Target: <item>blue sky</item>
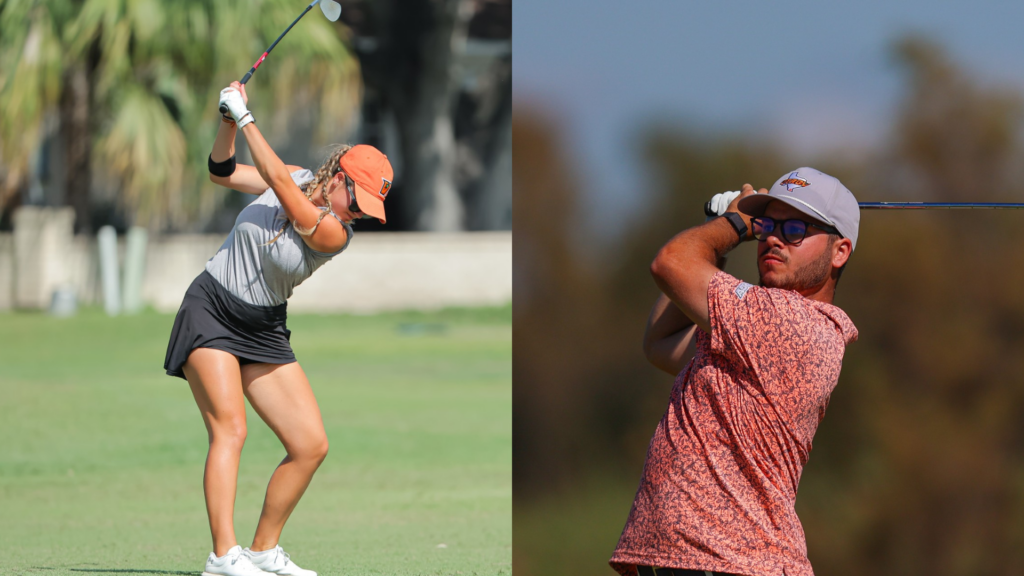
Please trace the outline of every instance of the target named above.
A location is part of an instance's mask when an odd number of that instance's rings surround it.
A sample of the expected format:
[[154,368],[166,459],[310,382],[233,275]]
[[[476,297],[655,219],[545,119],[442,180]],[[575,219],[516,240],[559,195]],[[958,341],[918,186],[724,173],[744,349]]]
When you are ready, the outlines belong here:
[[513,106],[540,109],[561,128],[561,137],[586,179],[587,203],[596,224],[612,224],[630,211],[621,192],[643,180],[638,159],[631,149],[639,129],[657,122],[770,137],[795,153],[809,156],[819,148],[853,148],[883,141],[901,94],[900,76],[887,54],[893,40],[908,32],[919,32],[939,41],[981,83],[1016,86],[1024,92],[1024,3],[907,1],[901,2],[862,1],[857,3],[651,0],[612,3],[604,0],[517,0],[514,6],[513,45]]

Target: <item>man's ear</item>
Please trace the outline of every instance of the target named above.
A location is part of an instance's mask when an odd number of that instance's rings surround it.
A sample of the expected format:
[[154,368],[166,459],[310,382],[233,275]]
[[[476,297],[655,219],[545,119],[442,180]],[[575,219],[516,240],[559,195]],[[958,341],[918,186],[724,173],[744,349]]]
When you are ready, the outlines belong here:
[[852,253],[853,246],[851,240],[847,238],[841,238],[833,244],[832,266],[836,268],[840,268],[845,265]]

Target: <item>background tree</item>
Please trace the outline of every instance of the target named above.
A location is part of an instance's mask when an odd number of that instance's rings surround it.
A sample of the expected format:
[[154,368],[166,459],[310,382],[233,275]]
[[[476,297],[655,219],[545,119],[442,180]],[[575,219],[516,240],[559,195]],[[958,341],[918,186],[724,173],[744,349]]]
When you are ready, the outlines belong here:
[[397,143],[394,223],[401,229],[440,230],[511,228],[511,0],[346,0],[341,18],[354,29],[353,46],[361,61],[366,90],[363,103],[364,140],[387,149],[388,131],[395,130]]
[[[787,170],[809,164],[839,177],[863,200],[1020,201],[1024,196],[1019,170],[1022,146],[1021,94],[969,76],[936,44],[912,36],[895,44],[892,53],[907,86],[887,143],[858,153],[795,158],[758,137],[658,126],[644,131],[640,143],[649,162],[648,208],[617,242],[618,250],[583,242],[559,228],[565,241],[549,241],[544,230],[580,216],[569,211],[555,222],[525,211],[537,202],[526,200],[517,230],[515,311],[515,568],[516,574],[611,573],[606,564],[629,510],[651,434],[665,409],[672,378],[646,365],[640,349],[644,323],[657,292],[647,269],[658,247],[678,231],[701,221],[704,200],[746,182],[766,187]],[[857,248],[838,288],[836,301],[860,328],[860,340],[847,348],[843,370],[802,478],[797,503],[816,574],[996,575],[1024,573],[1024,429],[1020,424],[1024,406],[1024,316],[1021,212],[1012,211],[863,212]],[[529,111],[516,109],[516,183],[538,181],[543,175],[573,173],[563,152],[535,144],[553,141],[558,129],[550,119],[519,116]],[[750,244],[729,257],[728,272],[757,281]],[[532,128],[525,143],[550,164],[538,172],[535,162],[519,162],[522,126]],[[545,237],[543,251],[520,250],[521,238]],[[520,354],[520,343],[552,347],[553,352]]]
[[[0,160],[7,169],[0,197],[9,199],[29,184],[31,157],[47,135],[62,140],[68,202],[74,206],[83,231],[92,225],[90,191],[97,186],[96,175],[118,188],[117,199],[130,221],[156,230],[201,227],[224,195],[215,195],[205,175],[205,160],[217,128],[216,93],[231,80],[236,79],[297,14],[293,4],[280,0],[258,2],[195,0],[91,0],[48,3],[30,0],[0,0],[0,58],[5,63],[0,95],[0,124],[4,125]],[[323,19],[306,18],[249,84],[254,110],[272,139],[284,139],[289,122],[297,116],[315,117],[314,132],[319,141],[343,133],[356,104],[359,90],[358,65],[349,57],[336,28]],[[46,122],[55,115],[59,122]]]
[[42,143],[47,131],[47,115],[60,96],[65,65],[62,32],[77,13],[77,6],[71,1],[46,3],[23,0],[3,0],[0,4],[0,116],[0,168],[4,172],[0,192],[1,207],[27,186],[34,155]]

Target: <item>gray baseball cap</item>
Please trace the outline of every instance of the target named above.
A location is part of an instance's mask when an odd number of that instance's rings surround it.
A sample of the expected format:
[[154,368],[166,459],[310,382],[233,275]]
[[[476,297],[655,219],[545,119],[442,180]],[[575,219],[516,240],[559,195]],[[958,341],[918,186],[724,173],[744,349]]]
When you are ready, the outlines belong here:
[[752,217],[761,217],[771,201],[776,200],[791,206],[818,222],[835,227],[846,238],[850,239],[855,250],[860,218],[860,210],[858,202],[852,193],[837,179],[813,168],[801,167],[781,177],[771,188],[767,194],[756,194],[742,198],[738,204],[739,210]]

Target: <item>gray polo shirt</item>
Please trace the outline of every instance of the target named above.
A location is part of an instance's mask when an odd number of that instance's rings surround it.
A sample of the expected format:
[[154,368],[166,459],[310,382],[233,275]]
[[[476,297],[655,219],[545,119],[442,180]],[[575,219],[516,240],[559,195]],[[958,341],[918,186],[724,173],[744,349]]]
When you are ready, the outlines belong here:
[[[219,250],[206,264],[206,270],[231,293],[249,304],[260,306],[274,306],[282,304],[291,296],[293,289],[312,274],[316,269],[347,248],[353,235],[351,225],[342,222],[348,237],[344,246],[337,252],[325,253],[312,250],[290,224],[274,243],[268,244],[287,222],[283,208],[273,189],[269,189],[243,209],[238,216],[233,229]],[[299,186],[313,179],[313,172],[304,169],[291,173],[294,182]]]

